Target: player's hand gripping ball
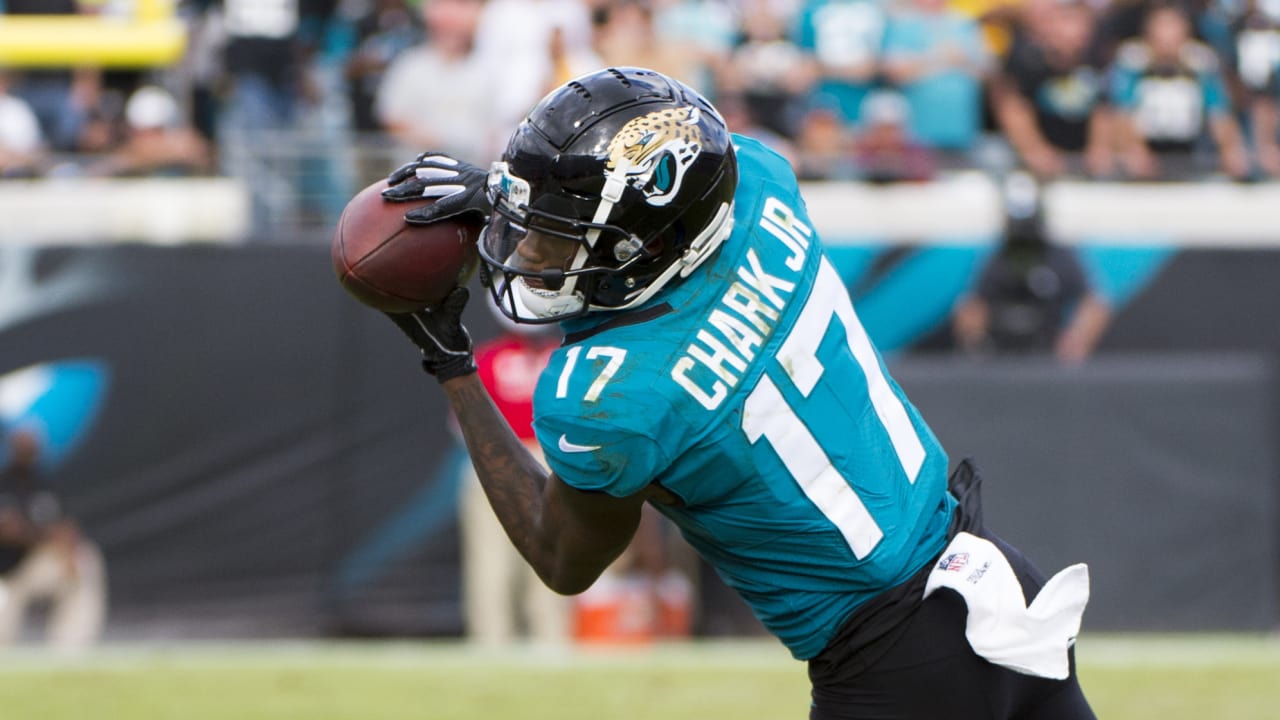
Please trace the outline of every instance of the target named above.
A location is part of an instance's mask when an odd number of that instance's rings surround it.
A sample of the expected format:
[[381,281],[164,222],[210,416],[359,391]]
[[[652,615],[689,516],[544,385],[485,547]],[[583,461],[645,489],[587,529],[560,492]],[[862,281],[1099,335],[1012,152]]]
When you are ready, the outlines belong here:
[[472,216],[457,216],[422,225],[407,224],[404,217],[407,210],[435,202],[435,198],[424,198],[419,202],[392,202],[381,197],[388,181],[379,180],[356,194],[347,205],[338,221],[331,243],[331,254],[335,273],[344,288],[364,305],[389,313],[408,313],[438,305],[453,289],[466,284],[478,266],[477,240],[483,223]]

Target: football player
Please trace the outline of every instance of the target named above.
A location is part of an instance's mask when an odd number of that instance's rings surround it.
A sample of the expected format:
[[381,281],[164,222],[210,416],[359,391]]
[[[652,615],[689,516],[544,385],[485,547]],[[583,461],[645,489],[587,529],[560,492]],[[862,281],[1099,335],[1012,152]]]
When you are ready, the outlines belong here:
[[548,586],[565,595],[584,591],[629,543],[646,502],[664,513],[797,659],[807,661],[813,686],[810,718],[1093,718],[1075,676],[1071,654],[1088,590],[1084,565],[1070,567],[1047,581],[1023,557],[981,526],[974,468],[961,462],[948,482],[948,455],[885,368],[817,237],[790,165],[757,141],[728,133],[716,109],[687,85],[647,69],[611,67],[568,82],[538,103],[514,132],[503,156],[487,172],[454,158],[426,152],[390,175],[388,199],[440,198],[405,215],[409,223],[427,223],[466,212],[489,219],[480,242],[484,283],[503,312],[521,323],[561,323],[567,337],[539,378],[534,400],[534,429],[551,471],[544,469],[511,431],[476,376],[470,340],[459,319],[469,294],[458,287],[434,310],[391,317],[422,351],[422,367],[439,380],[461,427],[486,495],[514,545]]

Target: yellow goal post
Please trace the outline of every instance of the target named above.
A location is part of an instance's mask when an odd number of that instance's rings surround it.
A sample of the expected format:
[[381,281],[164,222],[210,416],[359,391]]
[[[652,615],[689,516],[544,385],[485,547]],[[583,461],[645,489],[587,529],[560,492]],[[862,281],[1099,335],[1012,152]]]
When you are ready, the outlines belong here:
[[0,67],[153,67],[172,65],[180,60],[186,48],[187,29],[175,13],[175,0],[134,0],[132,14],[128,16],[91,14],[67,15],[0,15]]

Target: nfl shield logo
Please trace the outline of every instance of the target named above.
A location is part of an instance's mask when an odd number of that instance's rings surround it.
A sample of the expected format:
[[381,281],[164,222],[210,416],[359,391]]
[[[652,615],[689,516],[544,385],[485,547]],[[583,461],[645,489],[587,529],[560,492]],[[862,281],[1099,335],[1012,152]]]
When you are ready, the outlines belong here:
[[953,553],[943,557],[938,564],[938,569],[945,571],[958,571],[964,568],[968,563],[969,557],[969,553]]

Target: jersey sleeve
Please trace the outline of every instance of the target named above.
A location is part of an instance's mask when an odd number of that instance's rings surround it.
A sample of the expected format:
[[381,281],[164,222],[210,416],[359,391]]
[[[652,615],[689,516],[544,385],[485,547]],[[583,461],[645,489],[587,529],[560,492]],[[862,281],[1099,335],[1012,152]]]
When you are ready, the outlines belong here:
[[565,483],[579,490],[605,492],[616,497],[625,497],[637,493],[654,480],[670,463],[660,444],[648,435],[634,430],[576,415],[550,415],[537,418],[534,428],[548,465]]
[[1223,77],[1222,64],[1216,52],[1209,46],[1197,42],[1188,44],[1183,54],[1184,61],[1191,68],[1195,70],[1200,88],[1206,113],[1210,115],[1228,114],[1232,112],[1232,108]]
[[1124,111],[1130,111],[1137,105],[1137,85],[1146,62],[1147,53],[1145,48],[1135,43],[1126,43],[1118,52],[1110,73],[1108,98],[1113,106]]
[[1221,73],[1214,71],[1206,71],[1201,74],[1200,80],[1206,112],[1219,115],[1229,115],[1233,110]]

